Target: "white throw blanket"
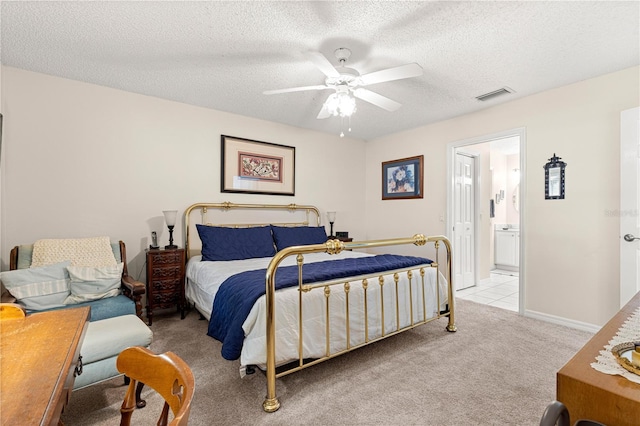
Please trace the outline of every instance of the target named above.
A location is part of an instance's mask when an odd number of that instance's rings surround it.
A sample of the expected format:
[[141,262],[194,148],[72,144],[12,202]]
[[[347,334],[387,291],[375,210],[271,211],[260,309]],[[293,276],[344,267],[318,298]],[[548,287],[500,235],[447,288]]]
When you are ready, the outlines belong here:
[[43,266],[65,261],[71,261],[72,266],[95,267],[118,265],[112,250],[109,237],[94,237],[92,238],[66,239],[44,239],[36,241],[34,244],[31,267]]

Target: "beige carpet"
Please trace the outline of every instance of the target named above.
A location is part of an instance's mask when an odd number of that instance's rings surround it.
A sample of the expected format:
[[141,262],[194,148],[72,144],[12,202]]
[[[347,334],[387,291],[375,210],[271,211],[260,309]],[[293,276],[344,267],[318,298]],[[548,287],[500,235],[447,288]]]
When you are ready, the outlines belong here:
[[[261,405],[266,392],[264,375],[259,372],[241,379],[238,372],[239,361],[225,361],[220,355],[221,344],[206,335],[207,324],[195,311],[181,321],[178,315],[154,316],[152,349],[157,352],[174,351],[190,365],[196,378],[196,389],[190,417],[190,425],[369,425],[537,425],[546,405],[555,398],[556,373],[590,337],[589,333],[519,316],[513,312],[458,299],[457,304],[457,333],[445,332],[446,318],[436,321],[278,380],[277,391],[281,404],[280,410],[271,414],[263,413]],[[67,425],[114,425],[119,423],[119,409],[125,390],[122,379],[118,378],[74,392],[62,420]],[[133,413],[134,424],[154,425],[161,408],[161,400],[146,387],[143,395],[150,405]]]

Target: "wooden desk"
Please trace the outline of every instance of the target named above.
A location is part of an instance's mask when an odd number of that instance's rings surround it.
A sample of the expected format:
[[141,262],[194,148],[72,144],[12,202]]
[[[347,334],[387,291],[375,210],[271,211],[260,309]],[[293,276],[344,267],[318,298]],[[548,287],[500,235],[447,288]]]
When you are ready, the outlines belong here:
[[609,426],[626,425],[640,425],[640,385],[630,381],[618,375],[609,375],[593,369],[590,365],[596,358],[604,347],[615,335],[624,322],[640,305],[640,293],[638,293],[557,373],[557,400],[565,404],[569,411],[572,425],[577,419],[587,419],[600,422]]
[[57,425],[63,408],[69,400],[74,381],[74,372],[78,361],[81,345],[88,326],[90,307],[82,307],[33,314],[21,319],[3,320],[0,324],[0,363],[1,371],[0,388],[1,425]]

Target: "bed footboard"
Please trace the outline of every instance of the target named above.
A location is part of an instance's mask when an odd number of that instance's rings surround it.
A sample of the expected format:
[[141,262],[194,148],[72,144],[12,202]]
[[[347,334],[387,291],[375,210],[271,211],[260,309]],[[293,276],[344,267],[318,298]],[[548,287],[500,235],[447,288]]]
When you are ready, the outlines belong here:
[[[420,233],[408,238],[345,243],[335,239],[329,240],[324,244],[290,247],[278,252],[269,265],[266,275],[266,366],[267,392],[263,405],[264,412],[274,412],[281,407],[276,393],[276,379],[283,376],[377,341],[442,317],[448,317],[447,331],[455,332],[455,305],[452,274],[452,254],[450,241],[444,236],[426,237]],[[436,257],[432,264],[357,277],[357,283],[353,280],[338,280],[314,284],[304,284],[301,279],[305,253],[321,253],[336,254],[346,250],[413,244],[421,247],[428,243],[434,243]],[[295,364],[281,372],[276,372],[275,279],[278,267],[283,260],[295,255],[298,267],[299,328],[298,333],[299,340],[298,349],[299,358]],[[325,322],[326,353],[322,357],[306,360],[303,353],[303,295],[312,291],[323,291],[325,298],[324,314]],[[330,341],[332,325],[331,314],[333,295],[339,295],[340,301],[344,300],[344,332],[346,336],[344,347],[333,348]],[[352,336],[351,322],[354,299],[359,303],[357,311],[364,316],[364,335]],[[375,299],[379,320],[379,332],[371,335],[369,322],[370,312],[376,309],[369,304]],[[425,275],[430,267],[435,269],[435,294],[426,294]],[[440,289],[440,269],[444,270],[446,285],[446,297],[447,309],[441,310],[442,296]],[[444,265],[440,265],[440,251],[442,244],[446,252]],[[384,275],[393,277],[385,279]]]

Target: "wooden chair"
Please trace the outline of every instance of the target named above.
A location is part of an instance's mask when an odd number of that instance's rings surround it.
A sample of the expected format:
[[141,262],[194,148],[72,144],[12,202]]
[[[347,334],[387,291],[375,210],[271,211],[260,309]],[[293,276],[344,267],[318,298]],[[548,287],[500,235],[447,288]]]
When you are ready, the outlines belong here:
[[[194,377],[190,368],[182,359],[172,352],[168,352],[157,355],[144,347],[130,347],[121,352],[116,361],[118,371],[131,379],[121,408],[121,426],[126,426],[130,424],[132,414],[136,407],[136,382],[143,383],[152,388],[164,398],[165,402],[163,409],[157,424],[174,426],[187,424],[195,385]],[[175,418],[168,424],[168,411],[170,407]]]
[[13,303],[0,303],[0,320],[16,319],[25,318],[26,314],[25,310],[19,304]]

